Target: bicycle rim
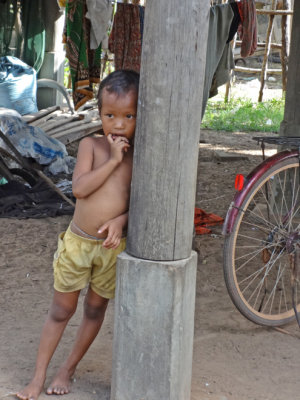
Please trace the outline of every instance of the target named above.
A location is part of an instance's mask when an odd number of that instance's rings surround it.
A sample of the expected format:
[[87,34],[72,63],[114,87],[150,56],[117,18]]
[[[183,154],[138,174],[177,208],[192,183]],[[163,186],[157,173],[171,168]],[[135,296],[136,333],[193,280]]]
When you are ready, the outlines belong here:
[[[298,279],[300,267],[300,237],[298,237],[300,224],[299,164],[299,160],[295,157],[278,163],[272,167],[253,185],[240,208],[231,234],[225,239],[224,258],[224,276],[228,291],[233,302],[238,309],[246,318],[260,325],[273,326],[278,326],[286,324],[295,318],[294,308],[300,301],[300,296]],[[295,278],[292,285],[290,277]]]

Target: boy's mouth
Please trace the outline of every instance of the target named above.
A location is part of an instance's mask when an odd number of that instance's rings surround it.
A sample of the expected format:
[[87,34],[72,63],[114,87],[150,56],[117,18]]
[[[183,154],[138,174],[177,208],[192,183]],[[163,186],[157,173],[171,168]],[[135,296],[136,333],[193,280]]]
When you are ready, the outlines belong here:
[[111,136],[114,141],[119,137],[126,139],[126,137],[122,135],[112,134],[111,135]]

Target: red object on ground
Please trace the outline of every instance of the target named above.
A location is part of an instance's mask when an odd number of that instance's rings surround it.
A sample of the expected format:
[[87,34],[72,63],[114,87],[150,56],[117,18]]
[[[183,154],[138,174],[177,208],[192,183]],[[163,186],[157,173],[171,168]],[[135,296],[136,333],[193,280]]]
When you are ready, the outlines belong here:
[[207,213],[203,210],[199,208],[195,208],[194,222],[196,234],[200,235],[201,234],[206,234],[211,233],[211,229],[208,228],[208,227],[222,224],[224,222],[223,218],[215,214],[211,213]]

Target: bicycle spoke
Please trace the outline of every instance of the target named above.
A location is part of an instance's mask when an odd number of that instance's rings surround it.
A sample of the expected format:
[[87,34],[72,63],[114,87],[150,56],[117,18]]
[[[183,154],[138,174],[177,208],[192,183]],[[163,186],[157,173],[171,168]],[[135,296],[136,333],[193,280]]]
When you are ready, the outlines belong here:
[[238,257],[236,257],[236,261],[238,261],[251,255],[257,256],[257,255],[261,254],[263,250],[268,250],[276,246],[272,243],[262,247],[260,247],[256,250],[258,251],[253,251],[242,255]]
[[[279,278],[277,273],[277,278],[275,282],[274,286],[271,292],[268,300],[265,304],[265,305],[262,310],[263,311],[265,310],[267,306],[270,299],[272,299],[271,303],[270,308],[269,314],[271,314],[272,308],[274,302],[274,298],[276,294],[275,290],[276,290],[279,280],[281,277],[285,269],[286,268],[284,268],[281,273]],[[280,266],[278,269],[278,274],[280,270]]]
[[[293,305],[291,291],[291,251],[295,248],[295,255],[300,259],[300,223],[300,186],[298,180],[299,161],[294,157],[276,163],[253,184],[239,208],[232,234],[228,236],[225,249],[230,251],[231,256],[228,260],[231,264],[227,265],[228,271],[225,275],[227,286],[231,297],[239,310],[248,318],[257,323],[273,326],[280,325],[294,318]],[[294,295],[296,304],[300,301],[298,290],[298,282],[296,278]]]

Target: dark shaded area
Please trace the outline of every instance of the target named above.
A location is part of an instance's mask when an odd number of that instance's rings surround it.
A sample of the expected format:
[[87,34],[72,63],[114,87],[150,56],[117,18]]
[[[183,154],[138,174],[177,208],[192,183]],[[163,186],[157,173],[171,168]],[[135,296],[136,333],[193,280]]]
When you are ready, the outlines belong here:
[[68,203],[63,200],[55,191],[51,190],[45,182],[40,181],[31,188],[17,181],[11,181],[6,184],[0,186],[0,218],[16,218],[20,219],[54,217],[64,215],[72,215],[75,209]]

